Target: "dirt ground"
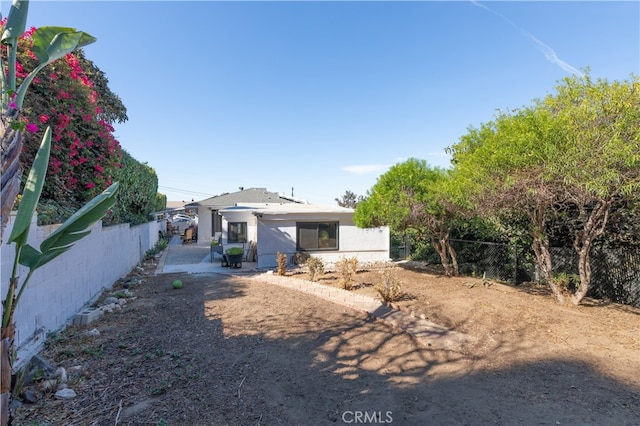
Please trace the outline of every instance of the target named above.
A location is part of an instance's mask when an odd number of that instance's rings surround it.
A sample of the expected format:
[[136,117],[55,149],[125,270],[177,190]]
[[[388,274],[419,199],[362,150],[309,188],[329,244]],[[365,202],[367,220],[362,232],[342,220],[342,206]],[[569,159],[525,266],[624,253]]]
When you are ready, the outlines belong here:
[[[38,402],[23,405],[17,410],[16,425],[299,425],[368,424],[428,425],[640,425],[640,311],[619,305],[590,302],[581,307],[559,306],[543,287],[528,285],[514,287],[467,277],[448,278],[422,270],[395,267],[404,295],[397,306],[470,337],[468,343],[460,350],[436,350],[423,346],[406,333],[370,316],[305,294],[243,277],[197,274],[152,275],[155,265],[149,263],[115,285],[114,292],[128,286],[133,295],[122,308],[106,315],[86,326],[72,326],[50,338],[42,355],[54,368],[63,367],[69,372],[68,386],[78,395],[65,401],[46,391]],[[381,279],[379,270],[359,271],[355,292],[378,297],[373,285]],[[339,286],[336,274],[326,274],[317,281],[322,285]],[[289,271],[290,279],[303,279],[309,276]],[[175,278],[185,284],[179,291],[171,287]]]

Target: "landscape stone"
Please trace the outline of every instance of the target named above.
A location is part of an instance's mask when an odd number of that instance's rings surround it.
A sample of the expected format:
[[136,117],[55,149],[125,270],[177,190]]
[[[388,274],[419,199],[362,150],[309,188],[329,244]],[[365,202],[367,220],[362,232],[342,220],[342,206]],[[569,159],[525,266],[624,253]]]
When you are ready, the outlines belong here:
[[76,397],[77,396],[76,392],[69,388],[59,389],[55,394],[55,397],[59,399],[71,399]]
[[24,396],[23,399],[26,403],[30,403],[31,404],[36,403],[40,399],[40,395],[36,390],[32,389],[28,389],[24,392]]
[[103,302],[103,306],[107,305],[111,305],[117,303],[118,303],[118,298],[113,296],[108,296],[110,297],[106,297]]
[[60,367],[56,370],[55,375],[55,376],[59,381],[61,383],[66,383],[67,381],[67,373],[64,367]]

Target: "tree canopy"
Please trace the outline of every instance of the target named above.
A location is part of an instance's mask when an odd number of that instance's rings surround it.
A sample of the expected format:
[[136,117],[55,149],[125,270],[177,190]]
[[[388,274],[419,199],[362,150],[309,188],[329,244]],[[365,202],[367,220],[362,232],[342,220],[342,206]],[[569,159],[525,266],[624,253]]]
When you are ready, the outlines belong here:
[[363,201],[365,197],[361,195],[357,195],[353,192],[347,189],[341,198],[336,198],[335,200],[339,206],[351,208],[355,208],[359,202]]
[[114,171],[114,179],[121,183],[121,189],[117,196],[117,201],[110,214],[107,218],[108,222],[119,223],[131,223],[135,224],[147,222],[149,213],[163,209],[158,207],[159,200],[157,196],[158,180],[155,170],[145,163],[141,163],[133,158],[127,151],[123,151],[122,163],[122,167]]
[[440,256],[446,275],[457,275],[458,271],[455,253],[448,242],[454,216],[446,197],[446,183],[448,179],[448,172],[441,168],[431,167],[423,160],[411,158],[406,161],[393,166],[384,174],[379,177],[377,182],[367,194],[366,198],[356,206],[354,220],[357,226],[366,227],[388,225],[392,231],[401,232],[411,229],[417,232],[418,238],[429,238]]
[[569,294],[573,303],[579,303],[588,291],[590,283],[590,269],[589,254],[594,240],[604,232],[612,205],[618,200],[631,197],[640,187],[640,83],[636,77],[624,82],[593,81],[586,75],[564,79],[558,86],[556,92],[528,107],[501,114],[493,121],[471,130],[450,148],[454,167],[453,174],[458,192],[467,194],[467,200],[486,213],[508,212],[527,216],[537,262],[559,300],[564,300],[568,290],[556,285],[552,271],[552,260],[549,248],[549,223],[559,217],[570,232],[573,247],[580,258],[578,265],[580,284]]

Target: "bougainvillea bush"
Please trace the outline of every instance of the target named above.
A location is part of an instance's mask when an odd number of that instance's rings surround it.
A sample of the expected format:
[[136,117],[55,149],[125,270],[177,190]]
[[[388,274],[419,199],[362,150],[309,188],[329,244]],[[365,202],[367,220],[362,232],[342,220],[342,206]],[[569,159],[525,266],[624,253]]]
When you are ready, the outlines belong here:
[[[52,64],[33,81],[30,90],[30,96],[25,100],[22,118],[24,125],[24,149],[20,164],[25,168],[32,163],[45,128],[50,125],[53,131],[51,154],[47,176],[38,210],[40,223],[60,223],[81,206],[101,192],[115,181],[117,176],[127,175],[129,184],[134,185],[139,200],[135,201],[126,195],[135,190],[123,182],[121,186],[122,191],[114,210],[104,220],[108,223],[132,222],[137,223],[146,221],[149,213],[155,208],[157,193],[157,176],[152,168],[139,162],[127,155],[114,135],[114,124],[127,121],[126,109],[119,97],[109,90],[107,77],[94,63],[86,58],[83,50],[77,50]],[[36,59],[31,49],[32,44],[31,37],[36,28],[30,28],[22,37],[17,58],[17,80],[22,80],[36,65]],[[130,170],[124,171],[125,164]],[[147,199],[155,200],[148,204]]]

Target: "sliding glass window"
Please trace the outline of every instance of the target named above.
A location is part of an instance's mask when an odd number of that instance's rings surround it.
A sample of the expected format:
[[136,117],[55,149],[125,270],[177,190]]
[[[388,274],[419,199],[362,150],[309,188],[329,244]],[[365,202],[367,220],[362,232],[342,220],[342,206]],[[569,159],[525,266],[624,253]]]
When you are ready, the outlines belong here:
[[297,232],[297,250],[311,251],[324,250],[338,250],[338,236],[339,222],[299,222],[296,224]]

